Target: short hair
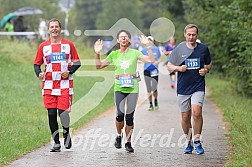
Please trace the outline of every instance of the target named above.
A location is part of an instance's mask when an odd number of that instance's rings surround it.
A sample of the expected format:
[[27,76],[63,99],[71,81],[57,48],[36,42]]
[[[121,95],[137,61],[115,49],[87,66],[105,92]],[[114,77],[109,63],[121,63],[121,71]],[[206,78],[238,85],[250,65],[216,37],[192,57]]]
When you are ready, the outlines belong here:
[[173,39],[176,43],[176,38],[174,37],[172,37],[168,40],[171,41]]
[[49,20],[47,24],[48,26],[48,30],[49,28],[49,26],[51,22],[58,22],[59,24],[60,29],[61,27],[61,23],[58,19],[54,18],[53,18]]
[[187,30],[187,29],[194,28],[196,28],[196,32],[198,35],[198,27],[194,24],[189,24],[185,27],[184,32],[185,34]]
[[119,34],[123,32],[125,32],[128,36],[130,40],[131,38],[131,34],[126,30],[120,30],[117,34],[117,39],[119,39]]

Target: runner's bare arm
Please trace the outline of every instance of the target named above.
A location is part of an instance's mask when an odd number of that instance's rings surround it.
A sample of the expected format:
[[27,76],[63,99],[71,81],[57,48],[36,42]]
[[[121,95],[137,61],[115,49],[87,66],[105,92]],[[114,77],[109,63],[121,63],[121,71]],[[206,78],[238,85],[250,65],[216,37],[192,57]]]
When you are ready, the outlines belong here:
[[95,59],[96,65],[96,69],[101,69],[109,65],[110,64],[106,59],[102,60],[100,58],[100,52],[102,49],[103,45],[103,41],[100,39],[98,39],[95,44],[95,48],[94,46],[96,56]]
[[205,64],[205,68],[209,71],[208,72],[211,70],[212,66],[212,62],[210,64],[206,65]]
[[163,52],[166,56],[170,54],[172,51],[166,51],[164,48]]
[[179,66],[173,65],[172,63],[168,62],[167,67],[167,69],[171,72],[177,72],[177,71],[181,72],[185,72],[186,70],[186,66],[185,65]]
[[155,62],[154,56],[152,50],[150,49],[148,49],[148,55],[150,56],[142,55],[140,59],[140,60],[145,63],[151,63]]
[[96,69],[101,69],[106,67],[111,63],[105,59],[104,60],[100,60],[100,54],[96,53],[96,61],[95,59],[96,65]]
[[160,56],[157,61],[154,62],[155,65],[157,65],[161,62],[162,58],[162,56]]

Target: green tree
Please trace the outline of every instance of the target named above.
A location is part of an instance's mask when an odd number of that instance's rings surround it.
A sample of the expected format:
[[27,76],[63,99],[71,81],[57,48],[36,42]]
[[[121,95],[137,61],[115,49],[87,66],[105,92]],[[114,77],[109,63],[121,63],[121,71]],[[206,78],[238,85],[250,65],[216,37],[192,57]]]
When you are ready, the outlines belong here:
[[178,0],[174,1],[168,0],[162,0],[163,2],[163,6],[164,4],[166,8],[175,18],[181,20],[179,21],[184,21],[184,15],[185,15],[183,6],[183,2],[182,1],[184,0]]
[[168,18],[174,23],[175,27],[175,33],[174,37],[177,39],[177,43],[179,43],[182,41],[184,41],[183,31],[185,26],[187,23],[185,19],[184,20],[185,13],[184,11],[183,0],[178,0],[174,1],[168,0],[162,0],[162,8],[166,8],[165,9],[163,12],[163,16]]
[[93,1],[87,0],[76,0],[75,10],[72,10],[76,12],[74,13],[76,21],[76,28],[80,29],[81,30],[95,30],[96,28],[96,22],[98,14],[100,13],[102,9],[102,5],[104,1],[100,0],[91,0]]
[[229,28],[227,33],[232,34],[234,40],[232,42],[231,49],[232,55],[230,59],[229,68],[231,72],[232,76],[234,76],[237,90],[241,93],[252,97],[252,58],[251,54],[252,44],[251,40],[252,34],[251,30],[252,24],[251,20],[252,18],[251,8],[252,6],[252,2],[247,0],[238,0],[230,2],[230,5],[222,7],[224,12],[230,18],[226,21]]
[[103,1],[102,11],[99,13],[96,22],[96,28],[99,29],[108,29],[116,23],[119,19],[123,18],[127,18],[128,19],[135,25],[140,29],[141,29],[143,24],[141,18],[141,14],[139,8],[139,1],[129,0],[128,1],[120,0],[115,1],[113,0],[105,0],[107,1]]

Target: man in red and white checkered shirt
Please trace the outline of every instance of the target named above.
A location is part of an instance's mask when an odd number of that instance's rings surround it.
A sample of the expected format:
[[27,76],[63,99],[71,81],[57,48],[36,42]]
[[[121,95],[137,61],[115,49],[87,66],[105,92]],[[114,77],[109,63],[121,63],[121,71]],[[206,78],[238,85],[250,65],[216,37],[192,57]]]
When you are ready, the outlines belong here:
[[[70,119],[69,114],[71,107],[72,102],[73,86],[73,74],[81,65],[79,57],[74,45],[71,41],[65,39],[60,37],[61,31],[61,24],[59,20],[55,19],[48,20],[48,32],[51,38],[45,41],[40,45],[35,58],[34,63],[34,69],[37,76],[42,82],[42,92],[44,104],[45,107],[48,111],[48,116],[51,133],[55,143],[51,151],[60,151],[61,145],[59,139],[58,125],[57,118],[57,111],[58,111],[63,129],[64,144],[66,149],[70,149],[72,145],[71,139],[69,133],[69,127]],[[40,67],[43,63],[45,66],[43,73]]]

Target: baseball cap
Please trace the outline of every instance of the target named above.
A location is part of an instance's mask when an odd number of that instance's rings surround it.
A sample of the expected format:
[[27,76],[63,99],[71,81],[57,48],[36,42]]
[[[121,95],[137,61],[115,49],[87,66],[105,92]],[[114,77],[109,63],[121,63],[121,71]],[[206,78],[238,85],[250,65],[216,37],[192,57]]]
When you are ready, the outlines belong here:
[[154,38],[151,36],[149,36],[146,38],[152,41],[154,41]]

